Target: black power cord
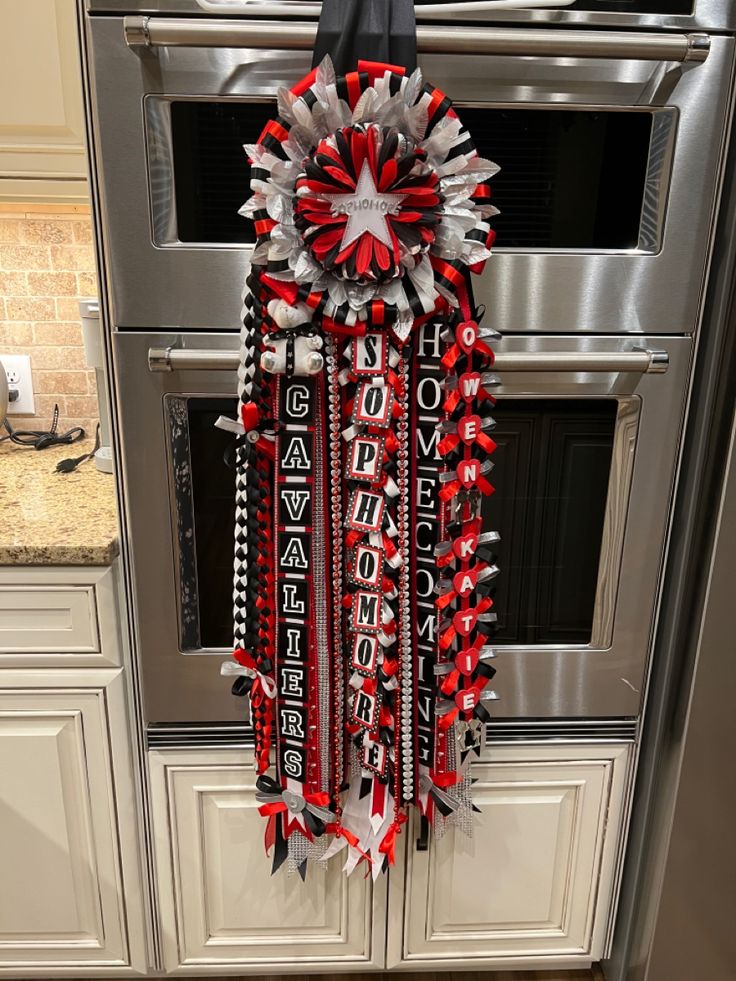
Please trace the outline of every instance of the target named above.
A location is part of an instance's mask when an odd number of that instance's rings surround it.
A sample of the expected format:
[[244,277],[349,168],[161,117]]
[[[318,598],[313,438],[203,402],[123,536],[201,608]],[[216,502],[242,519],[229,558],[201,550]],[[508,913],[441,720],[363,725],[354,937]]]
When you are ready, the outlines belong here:
[[69,458],[59,461],[56,466],[55,471],[59,473],[69,473],[75,470],[81,464],[87,460],[93,458],[95,454],[100,447],[100,423],[98,422],[96,427],[95,444],[91,451],[76,458]]
[[59,406],[55,404],[51,426],[49,430],[16,430],[6,418],[4,425],[8,435],[0,437],[0,443],[9,440],[16,445],[26,448],[32,448],[40,450],[57,445],[71,444],[85,437],[85,430],[81,427],[73,427],[63,434],[58,434]]

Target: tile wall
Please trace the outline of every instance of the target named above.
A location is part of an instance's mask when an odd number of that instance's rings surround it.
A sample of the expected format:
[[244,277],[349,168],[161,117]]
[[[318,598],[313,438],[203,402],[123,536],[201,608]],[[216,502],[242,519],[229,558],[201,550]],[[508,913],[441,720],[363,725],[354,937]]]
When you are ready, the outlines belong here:
[[79,298],[97,297],[90,210],[82,205],[8,205],[0,202],[0,359],[3,353],[25,353],[31,356],[35,402],[34,417],[10,416],[14,428],[49,428],[55,402],[60,406],[59,430],[81,425],[93,436],[98,416],[95,375],[86,365],[78,307]]

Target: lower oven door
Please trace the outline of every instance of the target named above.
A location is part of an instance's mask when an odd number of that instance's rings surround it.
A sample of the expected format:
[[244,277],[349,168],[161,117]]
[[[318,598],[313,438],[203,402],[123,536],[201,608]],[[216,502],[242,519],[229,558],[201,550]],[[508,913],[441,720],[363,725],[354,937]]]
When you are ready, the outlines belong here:
[[[512,719],[635,719],[641,705],[686,394],[692,340],[680,337],[573,337],[504,338],[497,346],[499,371],[494,482],[497,491],[484,505],[487,528],[500,531],[498,609],[497,716]],[[236,378],[234,369],[235,335],[117,334],[114,344],[128,559],[146,720],[149,725],[244,721],[243,702],[231,696],[218,668],[230,653],[232,638],[234,472],[229,462],[233,436],[213,427],[219,414],[234,415]],[[173,350],[172,371],[149,371],[149,352]],[[646,358],[636,351],[662,351],[652,359],[655,372],[641,371]]]

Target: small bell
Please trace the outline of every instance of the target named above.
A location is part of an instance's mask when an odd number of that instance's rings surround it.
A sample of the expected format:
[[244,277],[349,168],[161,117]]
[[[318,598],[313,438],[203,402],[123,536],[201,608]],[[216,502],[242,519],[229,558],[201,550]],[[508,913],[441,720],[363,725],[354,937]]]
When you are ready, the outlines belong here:
[[309,374],[317,374],[322,370],[324,363],[324,358],[319,352],[315,351],[310,353],[307,359],[307,370]]
[[261,356],[260,365],[263,370],[269,372],[275,372],[277,361],[275,354],[270,351],[266,351]]

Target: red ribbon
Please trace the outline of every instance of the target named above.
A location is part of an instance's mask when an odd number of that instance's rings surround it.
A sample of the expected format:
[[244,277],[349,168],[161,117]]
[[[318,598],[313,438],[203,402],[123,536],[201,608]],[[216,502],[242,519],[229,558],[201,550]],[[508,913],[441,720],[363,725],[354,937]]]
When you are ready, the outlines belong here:
[[373,861],[369,855],[359,847],[359,841],[358,837],[340,824],[334,823],[326,825],[325,829],[327,833],[333,834],[337,837],[342,837],[347,841],[348,845],[356,849],[364,860],[370,864],[373,864]]
[[[461,441],[460,436],[456,433],[451,433],[446,436],[438,443],[437,448],[438,452],[443,456],[453,451]],[[485,433],[480,429],[474,438],[471,442],[479,445],[488,454],[492,453],[496,448],[495,442]]]
[[450,772],[440,773],[436,771],[430,771],[430,778],[435,786],[442,789],[445,789],[458,783],[462,777],[461,773],[455,772]]
[[438,726],[439,730],[443,732],[447,731],[459,714],[459,710],[457,707],[453,707],[453,709],[447,713],[439,717]]
[[[443,356],[440,363],[443,368],[448,372],[454,367],[461,354],[465,353],[458,342],[454,342],[448,349]],[[494,353],[483,340],[476,336],[476,338],[470,350],[479,354],[487,358],[490,365],[493,365],[495,358]]]
[[[451,621],[449,626],[441,636],[439,640],[439,646],[442,651],[447,650],[452,643],[457,633],[454,625]],[[477,616],[491,608],[493,604],[491,597],[484,597],[474,608],[468,607],[464,612],[474,612]]]
[[460,672],[459,669],[455,668],[444,678],[440,686],[441,691],[446,695],[451,695],[454,691],[460,676]]
[[[261,816],[272,816],[284,812],[288,810],[286,803],[281,800],[261,804],[258,809]],[[303,796],[306,803],[321,807],[328,807],[330,802],[329,795],[325,792],[317,792],[315,793],[308,793]]]
[[394,728],[394,720],[391,711],[385,703],[382,703],[379,712],[379,727]]
[[241,418],[245,431],[248,432],[257,429],[260,418],[260,413],[257,404],[252,401],[241,405]]
[[389,827],[379,847],[379,851],[383,854],[387,855],[389,865],[395,865],[395,853],[397,836],[401,833],[401,825],[407,821],[407,814],[399,813],[396,818]]
[[[459,595],[453,586],[435,600],[436,607],[441,610],[447,606]],[[487,562],[477,562],[472,568],[473,573],[480,573],[483,569],[487,568]]]
[[264,845],[267,857],[269,855],[271,848],[275,845],[276,816],[271,816],[267,822],[264,834]]

